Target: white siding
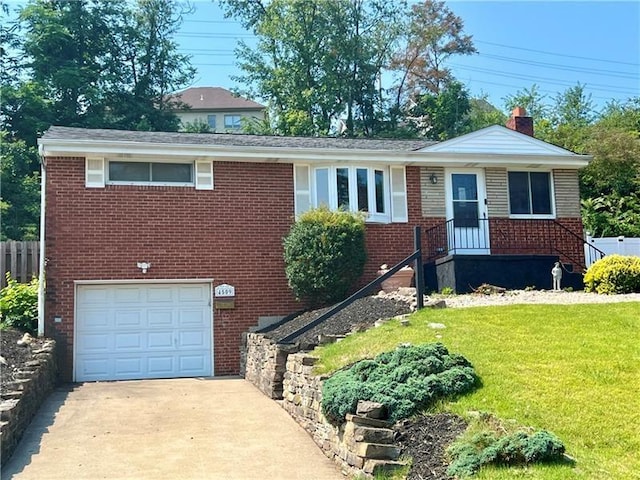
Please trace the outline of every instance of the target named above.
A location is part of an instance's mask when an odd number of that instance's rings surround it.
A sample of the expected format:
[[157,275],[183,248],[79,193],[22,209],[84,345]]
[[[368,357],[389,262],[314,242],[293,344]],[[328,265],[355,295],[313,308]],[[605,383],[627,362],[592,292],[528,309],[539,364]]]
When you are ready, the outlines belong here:
[[[423,217],[445,217],[446,213],[445,185],[444,172],[444,167],[423,167],[420,169],[421,199],[422,213]],[[433,184],[430,179],[433,174],[437,179],[437,183]]]

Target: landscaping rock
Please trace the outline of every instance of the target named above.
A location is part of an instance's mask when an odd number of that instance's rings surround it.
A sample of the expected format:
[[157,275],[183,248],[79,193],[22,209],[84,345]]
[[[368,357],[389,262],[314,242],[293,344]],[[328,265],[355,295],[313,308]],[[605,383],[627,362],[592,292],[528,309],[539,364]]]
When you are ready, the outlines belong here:
[[358,416],[361,416],[374,419],[386,420],[388,417],[388,412],[386,406],[381,403],[368,401],[359,400],[357,406],[356,412]]

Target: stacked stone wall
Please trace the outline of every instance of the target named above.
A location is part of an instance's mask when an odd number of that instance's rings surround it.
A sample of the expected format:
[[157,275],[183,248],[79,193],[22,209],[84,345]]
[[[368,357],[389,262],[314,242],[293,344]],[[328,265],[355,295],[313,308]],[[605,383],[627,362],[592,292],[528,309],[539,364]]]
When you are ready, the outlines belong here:
[[278,345],[261,334],[253,333],[244,333],[241,351],[241,375],[253,384],[268,397],[274,399],[283,399],[283,382],[285,374],[287,358],[290,353],[297,351],[297,347]]
[[398,459],[401,449],[394,444],[394,433],[391,424],[384,420],[368,417],[370,410],[364,409],[356,415],[347,415],[344,423],[339,426],[332,425],[324,416],[321,409],[322,399],[322,385],[326,377],[313,374],[313,366],[317,359],[305,353],[295,353],[288,356],[283,385],[283,408],[307,430],[315,442],[327,456],[340,465],[345,474],[370,478],[382,471],[393,469],[403,465]]
[[11,456],[29,424],[41,405],[56,385],[57,379],[57,368],[55,356],[56,345],[54,341],[47,341],[40,349],[33,352],[35,359],[26,363],[26,368],[16,375],[16,380],[8,384],[6,390],[1,393],[0,414],[0,442],[1,448],[0,455],[2,466],[6,463]]

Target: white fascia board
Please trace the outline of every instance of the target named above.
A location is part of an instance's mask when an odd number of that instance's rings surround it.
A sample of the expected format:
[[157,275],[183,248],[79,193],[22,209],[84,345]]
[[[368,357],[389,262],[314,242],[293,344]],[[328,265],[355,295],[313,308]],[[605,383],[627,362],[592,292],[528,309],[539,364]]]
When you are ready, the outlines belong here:
[[524,155],[502,154],[475,154],[469,153],[463,154],[459,153],[431,152],[422,152],[428,160],[427,165],[434,165],[448,167],[467,167],[471,168],[484,167],[509,167],[514,166],[519,167],[544,168],[564,168],[577,169],[587,166],[592,159],[592,156],[575,154],[569,155]]
[[268,147],[213,145],[169,144],[130,142],[101,142],[73,140],[39,139],[40,156],[77,156],[98,155],[108,157],[128,158],[139,157],[179,157],[219,159],[225,159],[229,161],[239,161],[273,163],[328,162],[366,162],[407,164],[407,162],[415,162],[415,156],[424,156],[418,152],[402,151],[350,149],[320,148]]
[[387,165],[420,166],[471,167],[539,165],[548,168],[580,168],[586,166],[593,157],[586,155],[568,154],[556,155],[529,155],[477,153],[377,150],[320,148],[268,147],[213,145],[167,144],[132,142],[100,142],[81,140],[39,139],[39,148],[41,157],[54,156],[78,156],[82,157],[95,155],[114,158],[181,158],[262,163],[377,163]]

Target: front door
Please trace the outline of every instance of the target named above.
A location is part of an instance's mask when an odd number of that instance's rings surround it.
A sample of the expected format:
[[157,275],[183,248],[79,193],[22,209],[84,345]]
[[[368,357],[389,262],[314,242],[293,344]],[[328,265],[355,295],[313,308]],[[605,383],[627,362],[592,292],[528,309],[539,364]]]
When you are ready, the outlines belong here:
[[447,194],[447,226],[448,248],[450,254],[489,254],[489,233],[486,203],[484,173],[483,169],[466,169],[462,170],[447,170],[445,187]]

